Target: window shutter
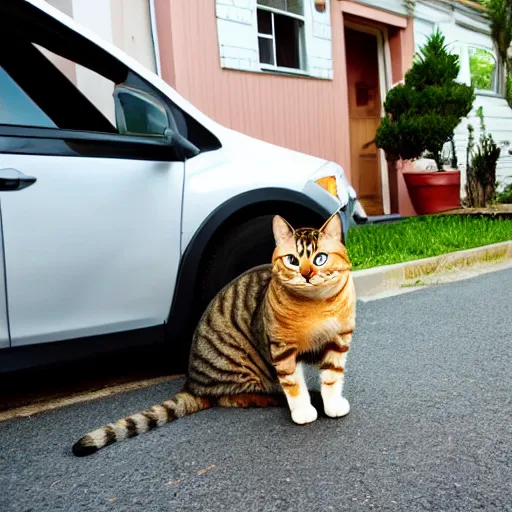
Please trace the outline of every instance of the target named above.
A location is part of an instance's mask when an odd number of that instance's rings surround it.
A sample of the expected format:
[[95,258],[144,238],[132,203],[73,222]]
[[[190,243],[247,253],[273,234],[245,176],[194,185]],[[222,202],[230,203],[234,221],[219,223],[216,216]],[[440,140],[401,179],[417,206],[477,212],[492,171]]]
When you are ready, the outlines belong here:
[[252,71],[259,71],[258,42],[256,34],[256,0],[216,0],[216,8],[217,28],[221,67],[230,69]]

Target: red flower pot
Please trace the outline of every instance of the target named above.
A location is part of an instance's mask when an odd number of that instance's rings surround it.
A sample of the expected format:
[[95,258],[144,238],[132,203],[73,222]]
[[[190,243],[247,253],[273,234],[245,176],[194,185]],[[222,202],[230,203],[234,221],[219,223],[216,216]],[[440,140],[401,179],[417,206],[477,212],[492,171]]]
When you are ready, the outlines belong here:
[[403,174],[413,206],[419,215],[432,214],[441,212],[453,209],[460,208],[460,170],[434,171],[435,172],[423,171],[404,170]]

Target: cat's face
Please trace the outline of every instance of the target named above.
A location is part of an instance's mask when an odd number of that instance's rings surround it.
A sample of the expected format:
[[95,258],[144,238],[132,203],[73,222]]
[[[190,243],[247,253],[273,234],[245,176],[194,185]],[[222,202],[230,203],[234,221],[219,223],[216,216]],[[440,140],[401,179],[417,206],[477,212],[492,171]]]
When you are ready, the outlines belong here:
[[293,293],[310,298],[327,298],[338,293],[341,285],[345,282],[347,273],[351,266],[346,249],[342,242],[342,227],[340,218],[337,212],[318,230],[310,228],[293,229],[281,216],[275,216],[273,220],[273,231],[276,244],[272,259],[274,277],[280,281],[283,286]]

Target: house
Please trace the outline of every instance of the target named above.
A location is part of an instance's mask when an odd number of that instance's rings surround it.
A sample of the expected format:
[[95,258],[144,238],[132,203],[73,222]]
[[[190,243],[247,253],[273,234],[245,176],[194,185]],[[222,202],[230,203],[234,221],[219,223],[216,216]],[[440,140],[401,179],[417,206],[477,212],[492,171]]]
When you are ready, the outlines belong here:
[[486,129],[503,149],[497,166],[497,180],[504,184],[512,181],[512,157],[508,150],[512,150],[512,111],[505,98],[505,82],[504,67],[500,60],[491,35],[490,26],[484,15],[484,9],[479,3],[468,0],[417,0],[414,13],[414,36],[416,49],[423,45],[430,34],[438,28],[444,34],[449,50],[459,55],[461,65],[458,81],[475,86],[476,98],[473,109],[468,118],[464,119],[456,130],[455,137],[458,165],[461,170],[461,196],[464,193],[468,131],[468,122],[475,128],[475,141],[480,135],[480,120],[476,117],[477,108],[482,107]]

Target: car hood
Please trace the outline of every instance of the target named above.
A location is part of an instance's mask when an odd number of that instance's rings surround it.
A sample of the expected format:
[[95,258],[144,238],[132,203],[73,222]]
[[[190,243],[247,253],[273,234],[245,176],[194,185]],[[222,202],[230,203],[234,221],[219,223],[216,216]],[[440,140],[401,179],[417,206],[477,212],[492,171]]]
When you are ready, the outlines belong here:
[[317,180],[317,172],[327,164],[328,160],[273,144],[241,133],[224,127],[219,127],[217,134],[221,142],[226,158],[235,160],[248,162],[248,166],[253,169],[276,169],[290,186],[297,182],[296,187],[299,191],[314,174]]

